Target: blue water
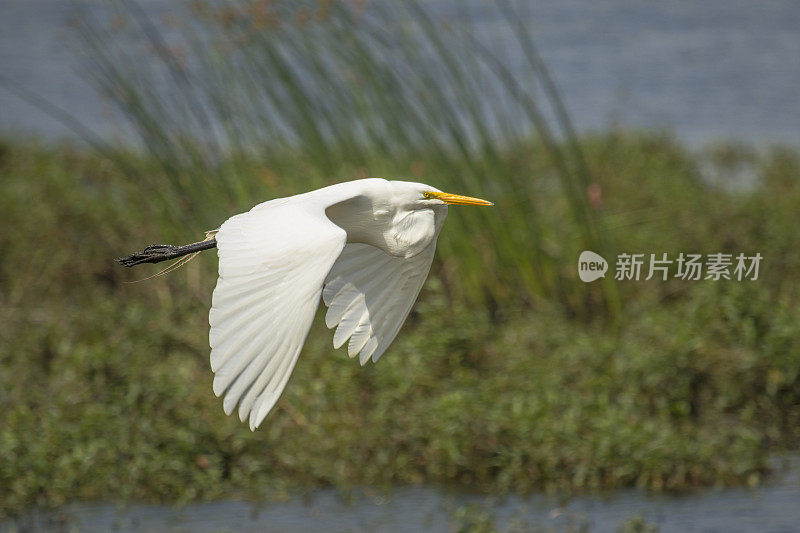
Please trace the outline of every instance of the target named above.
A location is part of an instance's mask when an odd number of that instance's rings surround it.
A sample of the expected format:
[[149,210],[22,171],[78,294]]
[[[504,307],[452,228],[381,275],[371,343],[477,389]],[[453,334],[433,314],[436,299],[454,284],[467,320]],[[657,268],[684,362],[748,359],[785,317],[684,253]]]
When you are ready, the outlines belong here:
[[[527,5],[524,15],[580,129],[595,130],[617,125],[670,129],[687,142],[703,142],[723,138],[759,143],[773,141],[800,144],[800,3],[793,0],[750,1],[746,0],[673,0],[669,2],[637,2],[629,0],[538,0]],[[71,30],[65,25],[72,13],[72,3],[61,0],[3,0],[0,4],[0,72],[71,112],[94,130],[106,135],[125,132],[121,122],[76,72]],[[50,138],[72,133],[57,122],[0,87],[0,131],[32,131]],[[507,38],[503,23],[494,16],[480,21],[485,32],[501,41]],[[169,0],[139,0],[154,18],[175,5]],[[435,0],[444,14],[458,15],[461,4],[456,0]],[[91,0],[88,5],[102,5],[102,0]],[[480,17],[483,11],[476,9],[473,16]]]

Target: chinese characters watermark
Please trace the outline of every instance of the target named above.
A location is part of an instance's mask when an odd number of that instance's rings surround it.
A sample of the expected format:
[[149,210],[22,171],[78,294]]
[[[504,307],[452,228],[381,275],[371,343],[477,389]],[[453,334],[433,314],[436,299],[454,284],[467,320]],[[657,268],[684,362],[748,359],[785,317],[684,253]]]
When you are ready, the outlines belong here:
[[[614,279],[635,281],[657,279],[665,281],[671,278],[694,281],[701,280],[734,280],[738,281],[749,280],[754,281],[758,279],[762,257],[759,252],[752,255],[725,253],[698,254],[681,252],[675,257],[668,254],[620,253],[616,258]],[[583,251],[579,257],[578,266],[579,278],[586,283],[605,276],[609,266],[604,258],[592,251]]]

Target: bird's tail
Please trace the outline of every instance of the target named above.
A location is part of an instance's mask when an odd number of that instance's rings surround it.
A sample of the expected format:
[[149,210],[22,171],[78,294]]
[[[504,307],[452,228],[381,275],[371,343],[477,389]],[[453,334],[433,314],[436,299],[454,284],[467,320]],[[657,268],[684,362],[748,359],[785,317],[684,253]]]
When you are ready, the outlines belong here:
[[201,251],[216,247],[217,244],[215,236],[218,230],[215,230],[206,232],[206,238],[202,241],[182,246],[161,244],[148,246],[143,250],[115,260],[125,267],[132,267],[140,264],[149,263],[155,263],[180,258],[179,260],[153,275],[138,281],[143,281],[169,273],[183,266],[197,256]]

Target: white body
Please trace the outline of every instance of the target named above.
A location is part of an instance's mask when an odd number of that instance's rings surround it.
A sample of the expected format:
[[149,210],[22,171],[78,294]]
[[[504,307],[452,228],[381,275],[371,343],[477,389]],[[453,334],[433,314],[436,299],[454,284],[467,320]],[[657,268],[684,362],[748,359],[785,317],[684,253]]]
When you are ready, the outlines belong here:
[[434,253],[436,241],[447,214],[447,204],[432,196],[440,191],[424,184],[376,179],[367,179],[339,184],[292,197],[268,201],[227,220],[216,235],[219,257],[219,278],[213,294],[210,321],[211,367],[215,373],[214,394],[225,395],[223,407],[229,415],[238,403],[241,421],[248,417],[251,430],[260,425],[284,389],[308,334],[320,297],[328,307],[326,325],[336,329],[333,342],[335,349],[347,342],[350,357],[360,356],[361,364],[380,357],[398,333],[427,277]]

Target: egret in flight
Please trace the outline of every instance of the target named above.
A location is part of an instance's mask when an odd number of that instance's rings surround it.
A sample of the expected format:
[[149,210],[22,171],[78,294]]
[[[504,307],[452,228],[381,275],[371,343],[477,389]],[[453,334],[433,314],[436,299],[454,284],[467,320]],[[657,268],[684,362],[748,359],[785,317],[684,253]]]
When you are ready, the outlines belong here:
[[118,261],[126,266],[177,258],[217,246],[219,259],[219,277],[213,293],[209,319],[213,392],[224,397],[223,408],[229,416],[237,406],[240,419],[255,430],[274,406],[287,383],[308,334],[321,297],[328,310],[324,321],[329,328],[336,328],[332,344],[336,349],[346,343],[349,357],[358,356],[361,364],[377,361],[392,342],[409,313],[429,272],[439,234],[450,205],[490,206],[490,201],[447,193],[425,184],[372,178],[342,183],[299,195],[267,201],[226,220],[217,231],[209,232],[205,241],[185,246],[155,245]]

